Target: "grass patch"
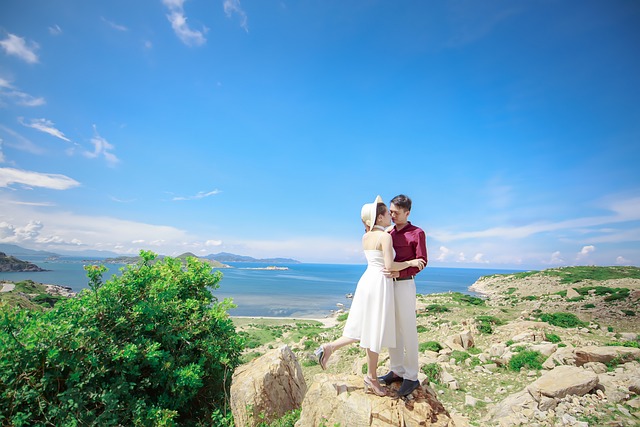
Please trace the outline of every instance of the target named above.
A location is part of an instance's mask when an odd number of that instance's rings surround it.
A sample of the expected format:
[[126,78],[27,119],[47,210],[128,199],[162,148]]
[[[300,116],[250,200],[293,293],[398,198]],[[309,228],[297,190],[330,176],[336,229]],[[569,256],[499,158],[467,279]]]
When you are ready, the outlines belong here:
[[587,280],[601,281],[615,279],[631,278],[640,279],[640,268],[636,267],[608,267],[586,266],[578,266],[574,267],[568,267],[556,269],[545,270],[543,274],[562,277],[559,283],[570,284],[581,282]]
[[418,315],[421,316],[428,316],[434,314],[448,312],[450,311],[450,309],[444,305],[440,304],[430,304],[425,307],[423,311]]
[[523,368],[528,369],[534,369],[538,370],[542,369],[542,364],[546,358],[538,351],[526,350],[522,350],[517,354],[512,357],[509,361],[509,369],[513,371],[519,371]]
[[583,305],[583,308],[586,309],[591,309],[596,307],[595,304],[591,303],[590,303]]
[[455,360],[457,364],[459,364],[463,362],[467,359],[471,358],[471,356],[468,352],[456,350],[454,350],[451,355],[451,357]]
[[607,346],[619,346],[636,348],[640,348],[640,342],[636,341],[623,341],[621,342],[613,342],[605,344]]
[[562,341],[560,337],[556,334],[550,333],[546,333],[546,340],[552,343],[558,343]]
[[477,316],[475,319],[478,325],[478,329],[481,333],[488,334],[493,334],[493,327],[503,325],[504,323],[502,320],[494,316],[483,315],[481,316]]
[[424,342],[419,344],[419,350],[420,352],[427,351],[439,352],[442,348],[442,347],[438,342],[434,341],[427,341],[429,342]]
[[348,317],[348,313],[349,312],[338,315],[336,319],[341,322],[344,321],[346,321]]
[[583,327],[587,325],[587,323],[582,321],[573,313],[568,313],[561,312],[550,314],[544,313],[539,316],[539,319],[552,325],[564,328]]
[[476,306],[485,305],[485,300],[481,298],[472,296],[467,294],[463,294],[459,292],[455,292],[450,294],[451,297],[454,301],[464,305],[472,305]]

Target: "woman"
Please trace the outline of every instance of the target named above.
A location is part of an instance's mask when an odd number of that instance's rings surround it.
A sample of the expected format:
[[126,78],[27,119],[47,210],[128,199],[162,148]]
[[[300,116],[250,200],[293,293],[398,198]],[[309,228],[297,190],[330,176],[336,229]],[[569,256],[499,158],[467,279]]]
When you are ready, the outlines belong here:
[[383,274],[383,269],[390,271],[398,271],[410,267],[424,268],[425,262],[421,258],[398,263],[394,261],[395,254],[392,243],[392,237],[384,230],[391,225],[391,214],[378,195],[373,203],[366,204],[362,207],[361,216],[366,231],[362,239],[362,243],[368,266],[358,283],[342,337],[317,349],[315,353],[322,368],[326,369],[327,362],[332,353],[339,348],[360,341],[360,347],[367,349],[368,372],[364,379],[365,391],[371,390],[378,396],[386,395],[385,389],[377,381],[377,367],[379,354],[382,347],[395,347],[395,317],[393,280]]

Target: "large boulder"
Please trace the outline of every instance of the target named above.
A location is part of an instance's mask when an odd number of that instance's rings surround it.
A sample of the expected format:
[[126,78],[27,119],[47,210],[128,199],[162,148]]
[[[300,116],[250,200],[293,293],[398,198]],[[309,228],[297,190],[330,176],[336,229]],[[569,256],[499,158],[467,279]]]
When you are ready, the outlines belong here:
[[[303,401],[301,415],[295,427],[315,427],[321,425],[331,426],[335,425],[359,427],[370,426],[384,427],[391,426],[436,426],[440,427],[455,426],[449,414],[428,387],[422,386],[412,393],[412,399],[400,399],[387,396],[380,397],[373,394],[364,392],[362,375],[347,375],[317,374]],[[399,387],[399,383],[395,383],[388,388],[394,390]]]
[[576,395],[581,396],[593,390],[598,384],[598,375],[591,371],[576,367],[564,365],[565,366],[559,366],[546,373],[526,388],[538,403],[543,396],[556,399],[561,399],[568,395]]
[[631,347],[615,346],[588,346],[575,349],[575,363],[577,366],[581,366],[589,362],[595,362],[608,363],[615,359],[616,359],[622,362],[633,360],[640,358],[640,349]]
[[236,369],[232,377],[231,394],[231,407],[235,423],[237,427],[254,426],[264,422],[270,422],[281,417],[287,412],[300,407],[304,398],[307,388],[300,366],[295,355],[289,347],[285,345],[266,354]]

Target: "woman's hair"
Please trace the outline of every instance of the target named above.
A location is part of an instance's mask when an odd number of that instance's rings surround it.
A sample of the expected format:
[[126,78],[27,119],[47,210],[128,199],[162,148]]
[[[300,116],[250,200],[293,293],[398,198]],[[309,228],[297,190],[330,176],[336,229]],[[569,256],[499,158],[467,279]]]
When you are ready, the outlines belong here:
[[377,222],[377,218],[381,215],[385,214],[387,210],[387,206],[383,203],[378,203],[377,205],[376,212],[376,216],[374,222],[374,226]]

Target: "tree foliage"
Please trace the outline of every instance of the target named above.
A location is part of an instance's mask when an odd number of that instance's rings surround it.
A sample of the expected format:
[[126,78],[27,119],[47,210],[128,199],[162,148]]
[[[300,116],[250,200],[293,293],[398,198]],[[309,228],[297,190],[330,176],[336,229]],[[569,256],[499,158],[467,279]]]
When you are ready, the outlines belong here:
[[33,425],[68,425],[195,426],[216,424],[215,420],[230,419],[224,414],[232,372],[239,363],[242,343],[226,310],[233,307],[230,300],[219,301],[212,294],[222,276],[220,272],[210,272],[212,267],[191,257],[184,268],[180,260],[168,258],[153,264],[156,254],[142,250],[140,262],[123,269],[122,274],[103,283],[102,276],[106,269],[101,266],[86,266],[90,286],[76,297],[57,303],[53,309],[45,312],[3,307],[0,313],[0,424],[20,426]]

